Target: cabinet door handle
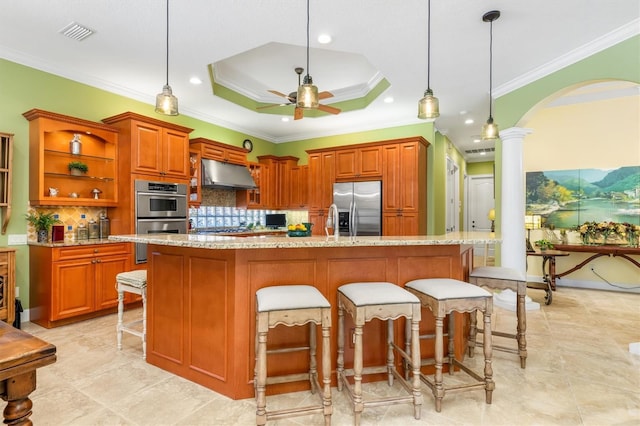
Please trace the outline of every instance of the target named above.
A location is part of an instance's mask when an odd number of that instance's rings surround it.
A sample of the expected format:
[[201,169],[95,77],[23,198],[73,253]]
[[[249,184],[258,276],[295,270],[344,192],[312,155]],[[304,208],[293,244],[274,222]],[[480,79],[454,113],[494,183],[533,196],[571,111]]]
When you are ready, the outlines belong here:
[[95,264],[96,262],[95,258],[94,260],[91,261],[92,264]]
[[97,263],[101,263],[101,259],[97,259],[96,262]]

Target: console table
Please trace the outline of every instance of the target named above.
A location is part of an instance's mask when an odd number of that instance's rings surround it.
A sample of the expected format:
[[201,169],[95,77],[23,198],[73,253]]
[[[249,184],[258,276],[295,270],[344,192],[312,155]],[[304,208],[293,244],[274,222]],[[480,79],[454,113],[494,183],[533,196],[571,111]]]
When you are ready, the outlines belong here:
[[640,255],[640,247],[633,247],[617,245],[608,245],[558,244],[554,244],[555,249],[570,252],[594,253],[593,255],[579,264],[567,271],[556,275],[558,279],[573,272],[581,268],[586,265],[591,261],[599,257],[605,256],[612,257],[619,257],[627,260],[640,269],[640,262],[630,257],[630,255]]
[[18,425],[31,425],[30,416],[32,412],[32,402],[29,398],[30,393],[36,389],[36,369],[54,363],[56,359],[56,347],[40,339],[0,321],[0,397],[8,403],[3,412],[5,424]]
[[[545,304],[550,305],[552,301],[552,292],[556,290],[556,286],[555,279],[560,276],[556,274],[556,257],[561,256],[568,256],[570,253],[566,251],[551,249],[537,251],[527,252],[527,256],[543,257],[542,270],[545,293]],[[528,284],[529,287],[538,288],[537,286]],[[554,247],[558,247],[554,245]]]
[[[527,256],[536,256],[543,257],[543,263],[542,267],[546,293],[545,298],[545,304],[550,305],[552,298],[551,291],[555,291],[556,287],[556,280],[576,271],[589,264],[593,260],[603,256],[624,258],[640,269],[640,262],[630,256],[635,255],[640,256],[640,248],[618,245],[594,245],[572,244],[554,244],[554,250],[527,252]],[[556,264],[555,259],[556,256],[568,256],[571,252],[580,253],[593,253],[588,258],[570,269],[561,273],[557,273],[555,269]],[[546,268],[548,263],[548,271]]]

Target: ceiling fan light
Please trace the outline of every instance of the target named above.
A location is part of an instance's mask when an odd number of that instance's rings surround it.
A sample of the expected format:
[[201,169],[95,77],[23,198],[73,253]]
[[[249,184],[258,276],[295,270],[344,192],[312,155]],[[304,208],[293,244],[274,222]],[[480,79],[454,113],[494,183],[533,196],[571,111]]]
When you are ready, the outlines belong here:
[[427,89],[424,94],[424,97],[419,101],[418,110],[418,119],[434,119],[440,116],[439,109],[439,99],[433,96],[433,92],[431,89]]
[[486,123],[482,128],[481,139],[484,140],[494,140],[499,138],[499,129],[497,124],[495,124],[492,117],[489,117]]
[[319,97],[318,90],[317,86],[313,85],[311,77],[307,75],[304,80],[304,84],[300,85],[297,92],[297,101],[296,103],[299,108],[308,109],[314,109],[318,108],[319,104]]
[[167,115],[174,116],[178,115],[178,100],[172,93],[172,88],[168,85],[164,85],[161,93],[156,96],[156,102],[155,111],[162,114]]

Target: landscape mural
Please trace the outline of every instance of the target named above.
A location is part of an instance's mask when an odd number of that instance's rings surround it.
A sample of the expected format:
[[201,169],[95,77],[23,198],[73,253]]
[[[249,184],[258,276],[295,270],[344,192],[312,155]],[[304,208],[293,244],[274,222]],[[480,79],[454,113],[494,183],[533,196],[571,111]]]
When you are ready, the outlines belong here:
[[546,227],[561,229],[573,228],[587,221],[602,222],[616,222],[640,225],[640,166],[631,166],[614,169],[586,169],[526,172],[526,213],[543,215],[543,222]]

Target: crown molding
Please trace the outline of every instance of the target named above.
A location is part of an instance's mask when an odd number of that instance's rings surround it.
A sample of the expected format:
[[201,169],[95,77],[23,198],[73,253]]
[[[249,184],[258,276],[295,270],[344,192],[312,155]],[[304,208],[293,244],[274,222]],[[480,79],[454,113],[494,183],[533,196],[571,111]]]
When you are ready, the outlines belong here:
[[592,41],[534,69],[506,83],[501,85],[493,90],[494,98],[498,98],[538,80],[566,67],[626,40],[640,33],[640,18],[635,20]]

